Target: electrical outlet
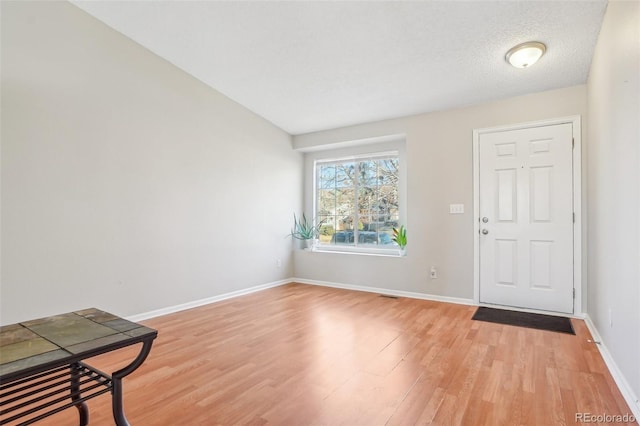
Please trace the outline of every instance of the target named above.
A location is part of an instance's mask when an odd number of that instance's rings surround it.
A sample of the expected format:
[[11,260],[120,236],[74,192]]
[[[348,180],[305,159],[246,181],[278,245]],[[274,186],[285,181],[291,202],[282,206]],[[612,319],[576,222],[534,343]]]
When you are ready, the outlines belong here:
[[277,268],[281,268],[282,265],[281,260],[282,259],[277,259],[276,264]]
[[449,206],[450,214],[463,214],[464,212],[464,204],[450,204]]
[[435,267],[436,266],[432,266],[430,270],[430,278],[432,279],[436,279],[438,278],[437,271]]

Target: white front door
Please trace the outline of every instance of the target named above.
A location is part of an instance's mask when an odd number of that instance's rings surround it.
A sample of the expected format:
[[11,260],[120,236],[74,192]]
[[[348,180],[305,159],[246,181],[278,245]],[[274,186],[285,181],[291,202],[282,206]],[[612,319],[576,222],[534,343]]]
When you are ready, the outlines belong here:
[[566,313],[573,313],[573,236],[572,125],[568,123],[483,134],[479,135],[479,192],[480,234],[479,239],[480,261],[480,302],[485,303]]

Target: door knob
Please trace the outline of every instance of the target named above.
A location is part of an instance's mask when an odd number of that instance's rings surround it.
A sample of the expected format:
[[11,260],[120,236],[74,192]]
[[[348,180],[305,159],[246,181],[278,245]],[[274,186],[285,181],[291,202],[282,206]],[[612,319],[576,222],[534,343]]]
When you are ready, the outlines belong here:
[[488,223],[489,220],[488,217],[483,217],[482,220],[483,223]]
[[488,229],[482,229],[482,234],[487,235],[489,233]]

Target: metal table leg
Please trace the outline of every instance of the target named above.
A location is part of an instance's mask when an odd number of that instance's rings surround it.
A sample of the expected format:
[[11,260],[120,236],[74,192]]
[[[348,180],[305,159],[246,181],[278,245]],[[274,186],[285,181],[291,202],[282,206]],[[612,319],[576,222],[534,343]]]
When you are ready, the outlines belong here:
[[79,425],[84,426],[88,425],[88,421],[89,415],[87,404],[81,399],[79,379],[80,379],[80,372],[82,371],[79,363],[74,363],[70,365],[71,372],[70,375],[70,388],[71,398],[75,405],[79,411]]
[[150,352],[153,341],[153,339],[143,341],[143,345],[140,352],[131,364],[117,371],[112,374],[112,409],[115,422],[117,426],[130,426],[124,414],[123,400],[122,379],[137,369],[144,361]]

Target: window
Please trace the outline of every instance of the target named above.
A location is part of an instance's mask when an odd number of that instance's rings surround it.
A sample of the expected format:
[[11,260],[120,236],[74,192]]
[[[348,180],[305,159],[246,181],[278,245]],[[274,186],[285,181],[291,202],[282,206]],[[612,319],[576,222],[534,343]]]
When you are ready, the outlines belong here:
[[397,151],[372,155],[326,160],[316,160],[314,164],[315,174],[314,202],[316,219],[320,224],[320,249],[358,247],[362,249],[372,248],[397,251],[397,246],[392,240],[392,228],[399,226],[400,218],[399,186],[400,182],[400,159]]

